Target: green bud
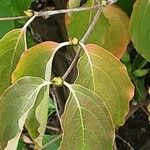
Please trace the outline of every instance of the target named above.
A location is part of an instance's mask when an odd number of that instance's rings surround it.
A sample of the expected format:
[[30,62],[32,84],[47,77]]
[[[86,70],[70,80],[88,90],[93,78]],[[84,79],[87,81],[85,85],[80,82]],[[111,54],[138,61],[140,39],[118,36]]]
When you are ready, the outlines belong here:
[[34,14],[33,10],[29,10],[31,9],[24,11],[24,13],[28,18],[29,16],[29,18],[33,16]]
[[70,45],[71,45],[75,46],[79,44],[79,40],[77,38],[73,37],[72,36],[69,40]]
[[54,77],[52,80],[52,84],[58,87],[59,87],[63,86],[64,82],[63,78],[61,77]]

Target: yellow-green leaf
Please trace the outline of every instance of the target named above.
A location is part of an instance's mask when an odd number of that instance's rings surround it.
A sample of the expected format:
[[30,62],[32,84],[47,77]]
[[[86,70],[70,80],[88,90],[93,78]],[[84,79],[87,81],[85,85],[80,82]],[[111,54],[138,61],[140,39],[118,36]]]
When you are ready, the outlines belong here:
[[80,6],[80,4],[81,0],[69,0],[68,3],[68,7],[71,8],[76,8]]
[[[47,76],[51,76],[51,74],[52,60],[50,63],[51,67],[50,65],[49,68],[46,68],[48,61],[53,59],[53,56],[51,55],[54,55],[56,47],[58,47],[58,44],[53,42],[45,42],[32,47],[23,53],[21,58],[14,72],[13,73],[12,78],[13,82],[17,80],[22,77],[27,76],[31,76],[40,77],[47,80],[51,78],[47,77]],[[29,132],[31,137],[36,145],[40,147],[42,146],[42,139],[45,131],[47,120],[48,105],[49,95],[49,88],[43,88],[40,92],[37,98],[37,100],[34,106],[30,111],[28,116],[26,120],[26,128],[27,128]],[[48,70],[49,75],[46,75],[46,73]]]
[[[33,76],[40,77],[44,79],[45,79],[45,76],[46,66],[53,53],[55,49],[59,44],[56,44],[58,43],[47,41],[49,42],[44,42],[33,47],[32,47],[24,52],[15,70],[12,75],[12,82],[14,82],[20,78],[24,76]],[[51,69],[50,67],[49,69]]]
[[42,147],[43,136],[45,132],[46,128],[48,111],[48,107],[49,93],[49,88],[47,87],[43,87],[39,93],[37,97],[36,101],[33,107],[30,111],[27,118],[25,123],[26,127],[27,128],[30,135],[33,140],[35,145],[38,147]]
[[143,57],[149,61],[150,61],[150,20],[150,1],[148,0],[137,0],[135,4],[134,3],[133,11],[131,15],[131,27],[130,25],[131,38],[136,49],[138,53],[142,55]]
[[62,124],[63,132],[62,141],[60,149],[63,150],[92,150],[90,149],[97,150],[101,149],[104,150],[108,150],[113,149],[113,146],[115,134],[115,129],[113,125],[111,117],[105,105],[100,97],[92,91],[79,85],[75,84],[72,85],[66,84],[70,90],[70,95],[67,101],[66,108],[65,106],[65,111],[62,117]]
[[[101,15],[94,28],[94,29],[86,42],[96,44],[108,50],[113,54],[120,59],[123,55],[126,50],[128,44],[130,40],[128,32],[129,28],[129,19],[127,15],[119,8],[115,6],[107,6]],[[80,40],[88,28],[91,23],[92,19],[94,16],[95,11],[92,12],[88,11],[84,11],[86,12],[81,12],[73,14],[70,19],[70,23],[68,26],[69,35],[72,37],[78,37]],[[89,5],[89,4],[90,3],[86,4]]]
[[77,80],[74,82],[92,90],[99,95],[99,96],[106,105],[112,117],[115,126],[120,126],[121,124],[122,126],[125,121],[125,117],[128,111],[129,100],[131,100],[134,94],[134,87],[127,73],[127,69],[125,67],[119,60],[106,50],[96,45],[92,44],[88,44],[85,48],[85,53],[80,60],[78,64],[79,74]]
[[18,141],[21,134],[21,132],[23,129],[24,124],[29,112],[34,105],[35,102],[38,94],[40,92],[41,88],[49,84],[49,82],[47,81],[42,80],[44,79],[33,77],[24,77],[11,86],[4,92],[0,98],[0,149],[2,149],[7,148],[4,150],[16,150]]
[[25,43],[23,34],[21,34],[21,29],[15,29],[6,34],[0,41],[0,96],[4,91],[4,90],[10,86],[11,84],[11,76],[12,72],[15,68],[18,62],[21,55],[25,48]]

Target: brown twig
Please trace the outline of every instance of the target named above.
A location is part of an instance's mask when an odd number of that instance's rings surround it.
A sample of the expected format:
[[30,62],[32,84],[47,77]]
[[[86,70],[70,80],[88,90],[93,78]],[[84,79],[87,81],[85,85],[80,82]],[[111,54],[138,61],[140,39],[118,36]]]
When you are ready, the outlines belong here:
[[130,150],[134,150],[134,148],[129,144],[131,143],[129,143],[121,137],[118,135],[116,135],[116,137],[124,142],[130,149]]

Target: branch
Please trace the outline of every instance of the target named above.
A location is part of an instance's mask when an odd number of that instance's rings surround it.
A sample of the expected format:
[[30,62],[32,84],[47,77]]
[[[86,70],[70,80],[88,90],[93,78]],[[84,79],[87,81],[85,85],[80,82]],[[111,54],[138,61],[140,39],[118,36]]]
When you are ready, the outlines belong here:
[[68,13],[77,12],[90,10],[95,9],[97,9],[101,7],[102,6],[98,4],[90,7],[83,7],[68,9],[54,10],[53,10],[41,12],[38,12],[38,13],[37,17],[44,16],[48,16],[60,14]]
[[[33,12],[33,16],[35,12],[36,14],[36,17],[46,16],[50,17],[48,16],[54,15],[66,13],[78,12],[83,11],[95,9],[97,9],[101,7],[98,3],[97,5],[90,7],[82,7],[70,9],[65,9],[57,10],[53,10],[41,12],[36,12],[37,11]],[[0,21],[4,21],[13,20],[22,19],[29,18],[29,16],[18,16],[16,17],[10,17],[0,18]]]
[[0,21],[7,21],[11,20],[24,19],[28,18],[28,16],[18,16],[16,17],[10,17],[0,18]]
[[93,31],[94,27],[96,24],[102,11],[102,9],[103,9],[107,6],[101,6],[98,10],[95,16],[94,17],[94,18],[88,29],[82,38],[79,43],[80,43],[79,48],[78,46],[78,50],[71,64],[65,73],[62,78],[65,80],[74,67],[77,61],[80,54],[81,49],[82,45],[82,43],[85,43],[92,31]]
[[129,143],[121,137],[118,135],[116,135],[116,139],[117,138],[123,141],[130,149],[130,150],[134,150],[134,148],[129,144],[131,143]]
[[[82,38],[79,43],[80,44],[78,48],[78,50],[75,57],[74,58],[71,64],[65,73],[62,78],[65,80],[74,67],[77,61],[80,54],[81,49],[82,45],[86,42],[89,36],[93,30],[101,14],[103,9],[108,6],[113,4],[114,3],[118,1],[119,0],[111,0],[105,1],[105,0],[101,2],[106,2],[106,4],[100,4],[100,2],[96,1],[98,4],[92,7],[91,6],[92,10],[94,7],[98,8],[98,10],[95,16],[94,17],[94,18],[88,29]],[[72,10],[74,10],[73,8]]]
[[83,43],[85,43],[89,36],[93,30],[100,16],[102,11],[106,6],[101,6],[98,10],[91,24],[86,32],[80,41]]

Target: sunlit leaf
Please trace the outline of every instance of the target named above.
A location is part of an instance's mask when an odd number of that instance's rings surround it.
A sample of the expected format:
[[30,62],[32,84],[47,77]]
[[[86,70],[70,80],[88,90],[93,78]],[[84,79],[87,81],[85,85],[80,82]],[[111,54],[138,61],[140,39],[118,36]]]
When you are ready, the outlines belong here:
[[63,134],[61,146],[60,150],[88,150],[93,149],[97,150],[99,149],[108,150],[113,149],[113,146],[115,131],[110,115],[105,105],[99,96],[97,95],[92,91],[81,86],[76,84],[70,85],[67,84],[71,92],[66,104],[65,111],[62,118],[62,122]]
[[125,121],[125,117],[128,111],[129,100],[131,100],[133,96],[134,92],[134,88],[128,75],[125,67],[119,60],[106,50],[96,45],[92,44],[88,44],[87,46],[86,44],[86,52],[80,60],[78,64],[79,74],[77,79],[75,83],[79,84],[87,88],[92,90],[98,94],[101,99],[106,105],[108,109],[111,114],[114,124],[117,126],[123,125]]
[[11,76],[12,72],[15,68],[18,62],[21,55],[25,48],[25,43],[23,34],[21,34],[21,29],[15,29],[6,34],[0,41],[0,96],[6,88],[10,86],[11,82]]
[[150,33],[149,35],[150,27],[150,20],[149,22],[150,14],[150,1],[148,0],[137,0],[134,6],[133,11],[131,17],[131,24],[130,28],[131,36],[133,43],[138,53],[142,55],[143,57],[149,61],[150,61]]
[[[128,44],[130,40],[128,32],[129,28],[129,19],[127,15],[119,8],[115,6],[110,6],[106,8],[105,8],[92,32],[87,41],[89,43],[91,43],[99,45],[108,50],[120,59],[123,55],[126,50]],[[72,15],[71,16],[68,27],[68,31],[70,36],[74,37],[78,37],[80,40],[85,33],[91,23],[92,19],[94,16],[95,11],[94,10],[92,14],[90,11],[86,11],[82,12],[76,13]],[[92,3],[88,4],[86,5],[92,5]]]
[[[15,70],[12,75],[12,82],[14,82],[20,78],[24,76],[28,76],[30,75],[43,78],[44,79],[45,79],[45,75],[46,67],[48,61],[53,53],[55,49],[58,45],[57,43],[48,41],[50,42],[44,42],[33,47],[32,47],[23,53],[21,58]],[[49,69],[51,69],[50,67]]]
[[[48,67],[50,68],[46,69],[47,64],[49,60],[55,52],[54,50],[55,50],[58,45],[57,43],[51,42],[44,42],[29,49],[23,53],[21,58],[18,64],[16,69],[13,73],[13,77],[12,78],[13,82],[24,76],[31,76],[40,77],[44,79],[45,79],[45,76],[50,76],[51,67]],[[47,120],[48,108],[49,92],[49,88],[43,88],[40,92],[37,98],[37,100],[34,106],[31,110],[28,117],[27,116],[26,124],[26,128],[27,128],[29,132],[31,137],[34,141],[37,146],[42,146],[42,139],[45,131]],[[46,75],[46,70],[48,70],[49,74],[50,75]],[[52,62],[51,65],[52,67]]]
[[40,78],[30,77],[24,77],[8,88],[3,94],[0,98],[0,145],[0,149],[2,149],[6,148],[6,150],[10,150],[10,149],[14,150],[17,148],[17,144],[26,119],[31,108],[33,107],[36,100],[38,94],[42,87],[43,87],[49,84],[49,82],[44,80]]

